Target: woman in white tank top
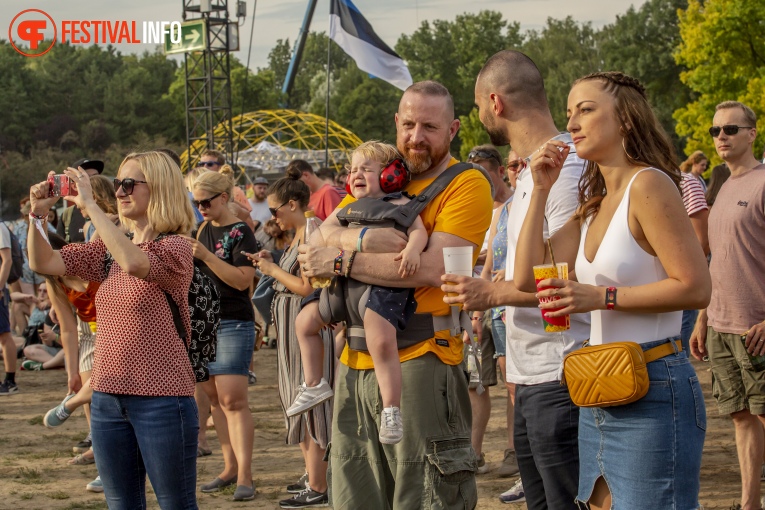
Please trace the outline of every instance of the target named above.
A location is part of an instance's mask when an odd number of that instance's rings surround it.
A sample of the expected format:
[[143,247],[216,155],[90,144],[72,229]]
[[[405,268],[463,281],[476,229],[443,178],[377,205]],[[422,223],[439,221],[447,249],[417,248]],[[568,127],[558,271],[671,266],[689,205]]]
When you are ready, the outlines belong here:
[[[686,353],[678,350],[682,310],[704,308],[710,300],[711,282],[703,254],[683,206],[679,190],[680,174],[671,144],[648,104],[643,87],[635,80],[618,72],[592,73],[574,83],[568,99],[568,125],[579,157],[588,161],[580,183],[580,206],[575,216],[551,238],[556,262],[568,262],[571,276],[579,281],[546,280],[539,285],[552,288],[537,293],[538,297],[558,296],[560,300],[540,305],[541,309],[563,308],[550,316],[592,311],[591,345],[634,340],[645,350],[670,342],[674,353],[647,364],[650,386],[647,396],[631,404],[613,407],[581,409],[579,425],[580,472],[578,505],[589,503],[592,509],[611,508],[617,510],[644,508],[687,510],[698,508],[699,472],[707,419],[701,388]],[[521,232],[515,260],[515,283],[521,291],[536,292],[532,266],[550,260],[542,235],[546,199],[570,149],[564,144],[550,141],[533,154],[530,162],[535,184],[528,213]]]

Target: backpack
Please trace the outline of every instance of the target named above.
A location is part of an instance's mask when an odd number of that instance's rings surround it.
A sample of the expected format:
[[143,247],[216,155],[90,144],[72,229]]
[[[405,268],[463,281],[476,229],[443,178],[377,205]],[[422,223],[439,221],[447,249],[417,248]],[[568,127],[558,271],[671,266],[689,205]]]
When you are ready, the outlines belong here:
[[[188,292],[188,303],[191,327],[190,338],[187,347],[185,340],[189,336],[186,332],[178,305],[167,291],[163,291],[171,311],[176,331],[186,347],[188,356],[197,382],[203,382],[209,380],[209,362],[216,360],[217,331],[220,323],[220,293],[215,283],[194,264],[192,280]],[[113,261],[111,254],[107,250],[105,264],[107,276]],[[169,234],[160,234],[155,240],[160,240]]]
[[10,284],[14,283],[20,279],[23,275],[24,257],[21,245],[17,237],[11,228],[10,229],[6,223],[3,224],[9,233],[12,263],[10,271],[7,279],[7,283]]

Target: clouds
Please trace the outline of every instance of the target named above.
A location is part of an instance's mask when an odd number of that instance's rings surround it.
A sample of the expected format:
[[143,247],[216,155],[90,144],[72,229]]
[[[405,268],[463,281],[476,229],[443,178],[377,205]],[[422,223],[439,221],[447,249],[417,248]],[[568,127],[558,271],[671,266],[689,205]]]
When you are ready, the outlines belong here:
[[[506,19],[519,22],[523,30],[541,28],[549,17],[560,19],[570,15],[576,20],[582,22],[590,21],[596,27],[613,22],[617,14],[625,12],[632,3],[639,7],[646,0],[579,0],[575,2],[568,0],[477,0],[467,3],[462,0],[354,0],[355,4],[373,26],[377,34],[392,48],[402,33],[410,34],[418,28],[421,22],[439,19],[453,20],[459,14],[489,9],[501,12]],[[30,8],[38,8],[50,14],[58,24],[62,20],[129,20],[144,21],[173,21],[182,19],[180,0],[132,0],[128,2],[105,2],[101,0],[35,0],[34,5],[28,0],[3,0],[3,8],[0,14],[0,34],[5,35],[11,20],[18,12]],[[278,39],[288,39],[294,44],[304,16],[308,0],[258,0],[256,6],[251,68],[266,67],[268,53]],[[235,54],[242,61],[246,60],[254,2],[247,0],[248,19],[240,29],[241,50]],[[328,31],[329,0],[319,0],[311,27],[315,31]],[[140,53],[146,50],[153,51],[154,45],[117,45],[122,53]],[[233,16],[236,0],[229,0],[229,11]]]

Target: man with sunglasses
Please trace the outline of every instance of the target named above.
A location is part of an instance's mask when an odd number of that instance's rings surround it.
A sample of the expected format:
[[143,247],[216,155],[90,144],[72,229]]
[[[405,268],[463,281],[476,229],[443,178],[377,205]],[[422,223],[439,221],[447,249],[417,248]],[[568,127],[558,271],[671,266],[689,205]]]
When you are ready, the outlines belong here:
[[[64,210],[60,218],[57,228],[57,234],[64,238],[68,242],[85,242],[85,237],[83,229],[87,220],[82,215],[80,211],[76,206],[72,205]],[[73,164],[71,168],[76,168],[81,167],[91,177],[102,173],[105,164],[102,161],[83,158]]]
[[718,154],[730,170],[730,178],[722,185],[709,215],[708,234],[711,253],[712,298],[708,308],[700,312],[690,342],[691,353],[699,360],[708,355],[714,380],[713,386],[720,414],[730,414],[733,420],[742,482],[741,509],[760,509],[760,477],[765,441],[762,430],[765,423],[765,372],[753,356],[765,356],[765,234],[765,166],[753,156],[753,147],[756,137],[756,116],[748,106],[736,101],[727,101],[717,105],[710,132]]

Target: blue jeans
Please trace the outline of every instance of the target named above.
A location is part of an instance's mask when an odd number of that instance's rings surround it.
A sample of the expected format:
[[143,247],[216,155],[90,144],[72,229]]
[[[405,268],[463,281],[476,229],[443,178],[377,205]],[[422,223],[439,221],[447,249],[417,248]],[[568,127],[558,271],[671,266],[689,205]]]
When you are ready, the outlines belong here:
[[[698,508],[700,468],[706,425],[706,413],[701,386],[685,352],[678,352],[647,364],[650,386],[647,394],[638,401],[625,405],[602,408],[583,408],[580,413],[579,436],[580,469],[579,500],[583,502],[589,500],[596,480],[602,475],[610,488],[613,509],[634,508],[689,510]],[[662,340],[640,345],[644,350],[668,341]]]
[[690,359],[690,354],[689,341],[693,331],[698,315],[698,310],[683,310],[682,321],[681,338],[683,349],[687,354]]
[[153,397],[111,394],[94,391],[91,404],[92,415],[91,428],[96,464],[104,486],[104,493],[110,510],[146,509],[145,479],[148,475],[161,509],[197,509],[196,496],[196,464],[198,424],[198,413],[193,397],[179,396],[165,396]]
[[[492,332],[492,336],[495,348],[495,352],[494,357],[497,358],[506,356],[506,327],[504,321],[500,318],[493,318],[491,324]],[[490,311],[486,313],[492,313]]]

